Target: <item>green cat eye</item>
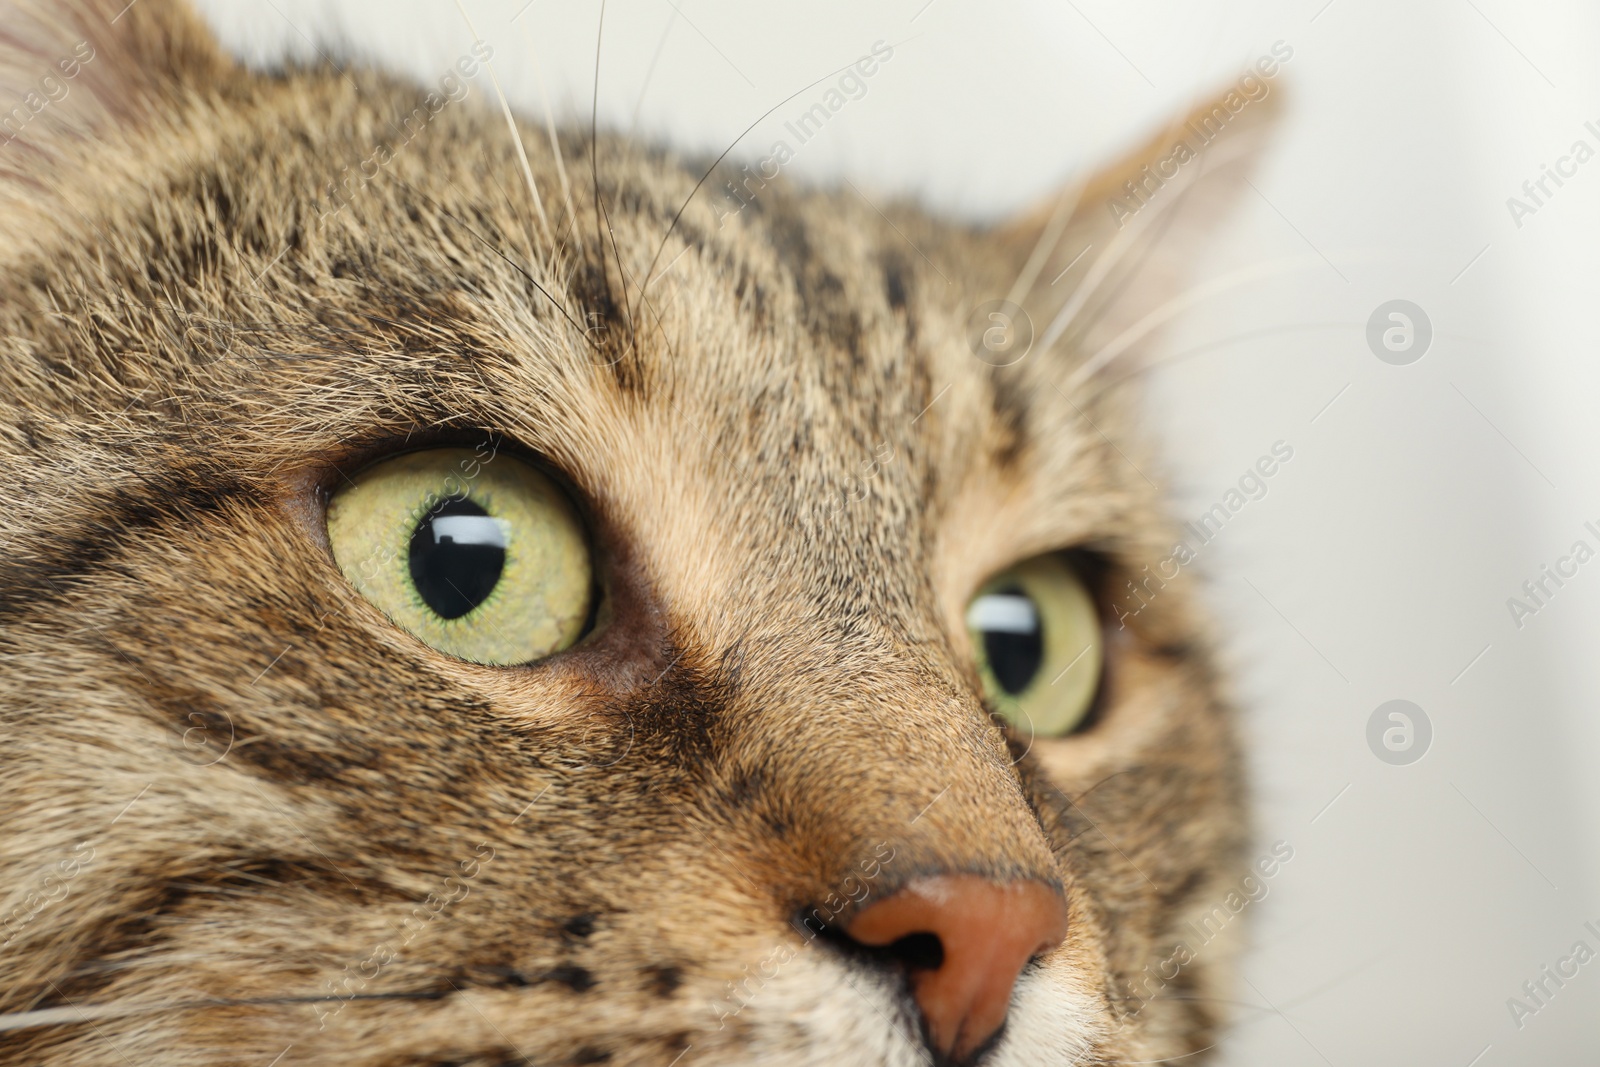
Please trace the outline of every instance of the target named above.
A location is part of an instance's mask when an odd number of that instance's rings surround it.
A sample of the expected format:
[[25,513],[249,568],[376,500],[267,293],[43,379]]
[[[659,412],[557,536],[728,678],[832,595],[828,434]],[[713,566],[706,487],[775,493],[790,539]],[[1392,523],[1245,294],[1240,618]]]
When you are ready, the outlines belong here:
[[466,449],[449,448],[409,453],[368,468],[331,498],[326,527],[335,559],[351,583],[395,623],[437,650],[474,663],[503,665],[527,663],[572,646],[582,634],[590,610],[593,567],[582,527],[565,495],[542,473],[506,455],[483,456]]
[[1024,736],[1061,737],[1082,725],[1098,691],[1103,659],[1103,633],[1094,600],[1080,577],[1058,553],[1032,558],[989,579],[969,603],[966,619],[988,705]]

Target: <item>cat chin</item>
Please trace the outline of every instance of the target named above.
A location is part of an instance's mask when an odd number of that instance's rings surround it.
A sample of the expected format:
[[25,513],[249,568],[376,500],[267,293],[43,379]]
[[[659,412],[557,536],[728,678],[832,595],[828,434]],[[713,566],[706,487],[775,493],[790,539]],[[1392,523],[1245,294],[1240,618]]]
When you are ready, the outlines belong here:
[[[763,989],[727,1027],[735,1032],[734,1046],[708,1053],[699,1063],[721,1067],[746,1067],[753,1063],[769,1067],[934,1067],[934,1059],[920,1040],[915,1009],[898,977],[867,971],[842,961],[815,958],[790,965]],[[1072,1067],[1093,1062],[1107,1032],[1104,1002],[1070,966],[1059,961],[1030,967],[1017,981],[1006,1026],[997,1045],[981,1060],[981,1067]]]

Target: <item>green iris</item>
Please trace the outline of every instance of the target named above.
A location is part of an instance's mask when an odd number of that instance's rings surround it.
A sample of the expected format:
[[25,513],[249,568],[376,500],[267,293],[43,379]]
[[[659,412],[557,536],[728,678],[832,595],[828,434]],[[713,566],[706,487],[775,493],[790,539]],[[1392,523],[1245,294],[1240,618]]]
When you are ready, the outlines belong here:
[[355,587],[402,628],[443,653],[481,664],[520,664],[543,658],[576,643],[589,616],[594,571],[581,523],[567,498],[543,473],[506,455],[483,458],[466,449],[438,449],[401,455],[365,470],[331,499],[326,518],[335,560]]
[[1022,562],[990,578],[968,605],[966,620],[989,706],[1024,736],[1061,737],[1082,725],[1098,691],[1103,661],[1103,633],[1094,600],[1080,577],[1059,554],[1047,554]]

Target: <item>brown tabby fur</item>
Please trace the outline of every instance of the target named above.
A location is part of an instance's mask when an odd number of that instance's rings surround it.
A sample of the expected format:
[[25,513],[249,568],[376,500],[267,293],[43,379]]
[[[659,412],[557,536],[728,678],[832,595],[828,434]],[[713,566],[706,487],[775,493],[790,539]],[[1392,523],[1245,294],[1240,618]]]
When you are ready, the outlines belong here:
[[[480,79],[334,213],[326,187],[394,137],[427,90],[374,74],[315,69],[256,76],[231,63],[179,2],[76,3],[0,6],[0,102],[8,106],[84,39],[96,56],[0,155],[0,919],[0,1063],[62,1065],[805,1065],[930,1064],[902,981],[793,925],[812,907],[847,917],[856,886],[878,899],[920,872],[965,871],[1059,883],[1070,904],[1068,940],[1025,972],[991,1066],[1141,1062],[1196,1053],[1217,1041],[1230,951],[1219,939],[1157,991],[1139,979],[1234,882],[1246,837],[1231,725],[1180,578],[1111,641],[1103,706],[1089,732],[1025,749],[984,712],[960,613],[985,576],[1031,554],[1075,546],[1098,554],[1106,600],[1169,546],[1145,457],[1125,441],[1128,414],[1103,375],[1064,393],[1073,366],[1174,291],[1180,226],[1165,235],[1117,306],[1095,299],[1060,344],[996,371],[971,354],[968,311],[1010,290],[1051,210],[991,233],[777,183],[720,228],[708,189],[688,202],[700,170],[613,137],[564,136],[569,199],[548,140],[520,126],[550,232],[541,225],[511,133]],[[593,639],[529,668],[474,667],[423,647],[354,592],[331,558],[320,519],[324,498],[370,458],[432,441],[532,457],[566,480],[591,524],[606,602]],[[1025,297],[1040,332],[1086,269],[1052,280],[1082,246],[1116,236],[1093,189]]]

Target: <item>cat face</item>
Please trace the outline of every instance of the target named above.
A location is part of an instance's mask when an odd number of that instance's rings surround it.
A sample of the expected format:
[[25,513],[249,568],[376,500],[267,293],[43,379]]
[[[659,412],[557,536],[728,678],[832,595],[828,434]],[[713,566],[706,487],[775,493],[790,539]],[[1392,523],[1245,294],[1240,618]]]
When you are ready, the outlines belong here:
[[[374,75],[323,70],[262,77],[233,68],[178,5],[19,11],[5,85],[71,56],[80,70],[0,151],[0,429],[6,550],[0,560],[0,722],[4,723],[0,1063],[866,1065],[1113,1063],[1190,1055],[1211,1046],[1233,928],[1206,922],[1228,894],[1244,837],[1234,742],[1180,575],[1152,575],[1173,551],[1117,390],[1085,364],[1149,309],[1110,307],[1122,262],[1162,267],[1166,256],[1090,261],[1051,284],[1082,246],[1122,240],[1094,188],[1007,229],[984,233],[863,200],[766,184],[736,216],[694,193],[703,170],[617,139],[571,135],[555,146],[492,111]],[[1030,732],[1007,701],[1060,651],[971,614],[975,595],[1061,619],[1086,604],[1095,671],[1078,707]],[[463,615],[418,623],[379,584],[415,581],[449,528],[494,569]],[[329,514],[365,509],[399,456],[424,501],[389,548]],[[564,540],[533,564],[497,501],[526,487]],[[477,605],[494,595],[508,606],[476,631]]]

